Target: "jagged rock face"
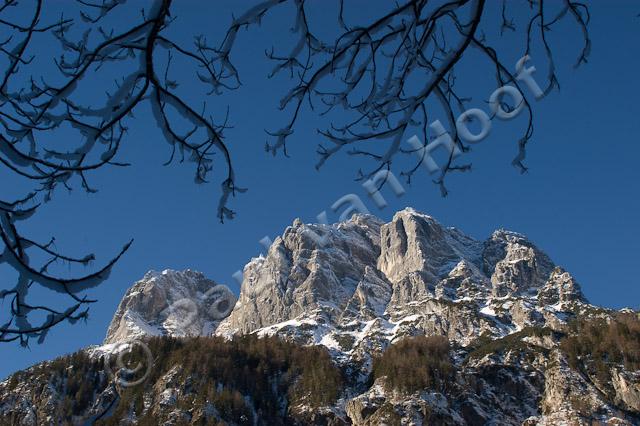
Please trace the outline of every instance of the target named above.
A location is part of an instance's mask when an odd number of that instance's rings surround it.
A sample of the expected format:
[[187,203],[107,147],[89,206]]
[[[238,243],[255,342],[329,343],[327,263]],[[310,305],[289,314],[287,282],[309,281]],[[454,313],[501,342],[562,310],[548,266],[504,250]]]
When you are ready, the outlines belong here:
[[244,269],[242,289],[235,309],[219,328],[218,333],[232,332],[251,332],[263,327],[294,319],[302,314],[320,310],[327,321],[336,321],[350,301],[355,298],[349,306],[352,310],[355,305],[377,312],[375,305],[377,299],[385,297],[388,285],[371,265],[375,265],[379,252],[379,234],[380,220],[371,216],[359,216],[350,221],[333,226],[325,225],[307,225],[297,221],[275,240],[265,257],[254,259]]
[[545,285],[540,289],[538,297],[539,304],[543,305],[554,305],[559,303],[578,302],[586,302],[586,300],[582,293],[580,287],[569,273],[558,267],[554,269]]
[[627,372],[620,369],[613,370],[612,378],[612,382],[616,395],[617,401],[621,403],[629,410],[640,412],[640,372]]
[[540,288],[547,280],[554,266],[551,260],[524,237],[512,232],[501,230],[495,232],[490,239],[486,242],[483,257],[485,272],[491,276],[494,296],[500,297],[512,294],[524,294],[530,289]]
[[585,302],[577,285],[567,273],[551,274],[555,266],[549,258],[522,235],[506,231],[497,231],[486,241],[478,241],[453,228],[447,228],[431,217],[410,208],[397,213],[388,224],[368,215],[355,215],[351,220],[331,226],[304,224],[298,220],[275,240],[265,257],[256,258],[246,266],[238,303],[229,317],[219,325],[216,334],[252,333],[285,335],[305,344],[323,344],[336,352],[339,358],[363,361],[367,365],[371,352],[379,351],[402,336],[422,333],[446,335],[454,341],[467,345],[481,334],[501,336],[528,326],[563,323],[562,305],[547,310],[546,304],[538,303],[538,291],[542,292],[541,299]]
[[[612,407],[603,399],[603,394],[594,384],[593,380],[587,376],[578,373],[569,368],[559,352],[554,351],[552,357],[554,361],[545,372],[545,389],[544,396],[541,402],[541,410],[545,417],[540,423],[545,425],[566,424],[588,424],[585,419],[596,413],[606,413],[612,417],[624,418],[624,413],[616,407]],[[629,424],[622,421],[617,424]]]
[[219,323],[231,310],[235,302],[235,297],[227,289],[204,277],[201,273],[188,270],[182,272],[167,270],[160,273],[151,271],[129,289],[122,300],[108,329],[104,344],[110,344],[122,342],[149,335],[156,336],[162,335],[185,336],[211,335]]
[[[408,209],[396,215],[391,222],[381,227],[381,254],[377,263],[378,268],[394,285],[394,295],[393,300],[395,304],[404,304],[434,293],[436,284],[454,269],[462,260],[467,268],[479,261],[480,247],[478,242],[451,228],[445,228],[431,217]],[[460,274],[466,272],[461,270]]]
[[449,263],[456,258],[456,254],[445,240],[445,234],[441,227],[431,217],[406,214],[398,216],[392,222],[381,227],[381,254],[378,260],[378,268],[393,282],[398,282],[411,273],[419,272],[427,279],[425,284],[434,286],[443,264]]

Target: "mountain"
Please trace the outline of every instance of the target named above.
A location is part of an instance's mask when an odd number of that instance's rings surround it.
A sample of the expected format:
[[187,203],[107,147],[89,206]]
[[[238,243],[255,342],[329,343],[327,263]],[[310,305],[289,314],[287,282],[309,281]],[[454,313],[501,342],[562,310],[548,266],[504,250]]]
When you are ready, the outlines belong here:
[[377,424],[536,425],[640,424],[640,316],[632,310],[615,311],[594,306],[587,301],[575,279],[522,234],[500,229],[481,242],[412,209],[404,209],[387,224],[370,215],[354,215],[350,220],[332,225],[304,224],[298,219],[275,240],[265,255],[253,259],[245,266],[239,299],[222,286],[193,271],[151,272],[130,288],[117,309],[103,345],[21,371],[0,384],[0,415],[11,424],[60,424],[62,419],[73,424]]
[[228,315],[235,303],[235,297],[225,286],[221,286],[208,279],[201,273],[189,270],[179,271],[166,270],[160,273],[151,271],[129,289],[120,303],[107,332],[104,344],[112,344],[132,340],[145,336],[171,336],[182,337],[187,336],[210,335],[214,332],[222,319]]

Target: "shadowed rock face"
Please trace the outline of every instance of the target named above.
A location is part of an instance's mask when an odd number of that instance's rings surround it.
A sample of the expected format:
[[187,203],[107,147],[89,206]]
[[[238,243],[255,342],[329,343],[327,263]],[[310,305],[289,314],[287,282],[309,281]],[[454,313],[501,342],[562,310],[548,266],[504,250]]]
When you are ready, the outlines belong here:
[[379,269],[393,282],[398,282],[412,273],[418,272],[425,278],[425,287],[433,287],[441,276],[445,269],[451,269],[451,264],[457,264],[463,256],[468,255],[473,256],[474,240],[463,241],[462,235],[444,228],[431,217],[419,214],[410,210],[405,210],[393,218],[392,222],[381,227],[381,246],[382,252],[378,262]]
[[121,302],[108,329],[104,344],[124,342],[148,335],[159,336],[163,335],[186,336],[211,335],[222,318],[220,314],[231,310],[236,298],[225,288],[206,278],[201,273],[188,270],[182,272],[166,270],[160,273],[152,271],[148,273],[128,290]]
[[512,294],[523,294],[530,290],[536,290],[544,285],[555,265],[550,259],[523,236],[509,231],[500,230],[495,232],[485,244],[483,256],[484,270],[491,278],[493,294],[500,297]]
[[540,305],[554,305],[559,303],[578,302],[587,302],[579,286],[570,274],[557,266],[552,272],[544,286],[540,289],[539,294],[538,301]]
[[[309,313],[322,311],[322,315],[328,320],[334,321],[343,314],[344,309],[357,291],[365,304],[370,291],[365,291],[369,286],[369,278],[378,281],[384,280],[375,267],[380,250],[379,245],[380,220],[371,216],[356,216],[353,220],[335,225],[306,225],[297,220],[292,226],[287,228],[282,236],[275,239],[265,258],[256,258],[245,266],[243,282],[238,302],[230,316],[220,326],[217,332],[249,332]],[[389,283],[378,284],[384,286]]]
[[[403,424],[585,425],[594,422],[630,425],[640,417],[640,373],[615,366],[608,384],[571,369],[559,343],[572,317],[612,318],[615,312],[589,305],[575,280],[523,235],[499,229],[486,240],[477,240],[410,208],[396,213],[388,224],[370,215],[354,215],[350,220],[332,225],[304,224],[298,219],[275,240],[265,255],[253,259],[244,267],[243,281],[237,303],[225,288],[194,271],[151,272],[131,287],[117,309],[103,346],[85,351],[95,358],[126,342],[148,335],[187,336],[216,335],[228,337],[251,333],[261,336],[275,335],[305,345],[323,345],[348,379],[341,398],[332,406],[316,410],[301,406],[289,408],[308,415],[309,423],[366,425],[393,424],[402,418]],[[403,337],[423,334],[447,336],[453,347],[451,355],[456,372],[450,391],[427,390],[408,395],[386,390],[384,377],[371,383],[372,359]],[[47,377],[36,377],[34,383],[11,388],[8,382],[0,383],[0,412],[24,418],[24,424],[36,424],[36,419],[55,415],[58,398],[46,385]],[[220,413],[211,405],[180,409],[177,402],[189,394],[192,385],[161,377],[143,398],[160,418],[178,420],[180,424],[199,418],[220,419]],[[83,418],[94,416],[118,397],[118,386],[105,386]]]

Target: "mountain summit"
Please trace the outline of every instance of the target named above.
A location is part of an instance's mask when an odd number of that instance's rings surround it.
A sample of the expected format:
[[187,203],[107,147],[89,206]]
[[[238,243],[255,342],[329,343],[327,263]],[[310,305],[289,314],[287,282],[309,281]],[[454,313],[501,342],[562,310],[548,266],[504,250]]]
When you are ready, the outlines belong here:
[[[194,271],[150,272],[129,290],[118,307],[103,346],[91,348],[66,360],[83,364],[94,384],[84,405],[73,407],[71,417],[81,423],[102,413],[102,417],[138,425],[148,421],[165,424],[209,424],[220,421],[232,424],[494,424],[637,424],[640,417],[640,321],[636,312],[607,310],[589,304],[575,279],[522,234],[499,229],[485,240],[477,240],[410,208],[397,212],[388,224],[371,215],[354,215],[350,220],[332,225],[306,224],[297,219],[275,240],[265,255],[251,260],[245,267],[238,301],[228,290]],[[39,424],[36,419],[54,419],[69,394],[64,384],[69,372],[48,369],[47,363],[17,374],[0,385],[0,413],[7,418],[24,418],[23,424]],[[130,347],[136,342],[147,342],[154,372],[140,384],[140,401],[98,372],[117,348]],[[187,358],[199,357],[194,364],[171,361],[176,352]],[[37,387],[54,379],[58,386]],[[265,394],[275,402],[264,405]],[[214,365],[228,365],[218,372]]]
[[221,319],[227,316],[235,303],[235,297],[226,287],[218,285],[200,273],[191,270],[181,271],[165,270],[161,272],[151,271],[129,289],[121,301],[108,329],[104,344],[125,342],[145,336],[171,336],[178,337],[211,335],[218,325]]
[[551,326],[563,322],[566,311],[588,306],[579,286],[570,275],[559,268],[527,238],[517,233],[500,230],[484,241],[475,240],[456,229],[443,226],[432,217],[408,208],[395,214],[389,224],[369,215],[354,215],[351,220],[333,225],[302,224],[298,219],[275,240],[265,256],[253,260],[244,268],[244,278],[237,305],[216,330],[216,334],[226,335],[250,333],[287,335],[304,344],[320,344],[329,347],[337,356],[366,361],[372,347],[382,350],[390,343],[414,334],[443,335],[462,345],[467,345],[481,335],[499,338],[531,326]]

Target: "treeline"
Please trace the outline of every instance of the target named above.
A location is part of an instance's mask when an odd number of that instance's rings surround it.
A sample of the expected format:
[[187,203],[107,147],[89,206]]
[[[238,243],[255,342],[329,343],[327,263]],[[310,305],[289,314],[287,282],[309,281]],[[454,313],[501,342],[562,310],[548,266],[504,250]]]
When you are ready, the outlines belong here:
[[[290,407],[301,403],[312,408],[333,404],[342,390],[342,373],[333,363],[326,349],[322,347],[303,347],[274,337],[258,338],[251,335],[228,340],[216,337],[183,339],[169,338],[153,338],[146,343],[154,357],[153,367],[150,375],[143,384],[125,389],[112,416],[95,424],[117,425],[121,419],[129,417],[133,412],[141,425],[158,423],[155,413],[144,411],[144,395],[153,394],[152,387],[172,369],[178,367],[176,375],[172,380],[180,384],[181,391],[176,405],[186,412],[192,412],[197,408],[212,406],[223,420],[240,424],[254,424],[254,416],[262,424],[289,424]],[[132,364],[146,362],[141,353],[140,358],[130,360]],[[203,416],[202,423],[210,424],[211,420]]]
[[[543,327],[527,327],[517,332],[512,333],[500,338],[493,338],[487,335],[483,335],[477,338],[467,349],[469,350],[465,362],[480,359],[488,355],[505,353],[509,351],[516,351],[521,354],[530,355],[530,346],[524,338],[531,337],[543,338],[547,336],[551,336],[560,335],[549,328]],[[547,355],[550,350],[536,345],[535,351]]]
[[[254,420],[267,425],[299,423],[294,407],[301,404],[311,409],[334,404],[344,389],[343,373],[333,362],[325,348],[320,346],[300,346],[275,337],[258,338],[254,336],[242,336],[231,340],[215,337],[189,338],[185,339],[161,337],[144,340],[153,356],[153,364],[144,383],[129,387],[119,387],[119,398],[108,414],[93,424],[100,425],[119,425],[124,419],[135,419],[138,425],[156,425],[166,420],[148,407],[159,405],[157,399],[164,388],[162,381],[170,371],[175,370],[171,380],[178,392],[175,409],[186,414],[185,424],[216,424],[206,411],[212,408],[223,423],[254,424]],[[14,375],[10,380],[11,387],[17,387],[20,382],[37,380],[43,386],[50,386],[61,398],[56,404],[55,418],[63,424],[71,424],[78,421],[91,407],[98,396],[112,381],[103,358],[90,356],[85,352],[79,352]],[[371,380],[385,376],[387,386],[405,392],[427,389],[444,392],[454,370],[449,354],[451,349],[448,340],[441,336],[418,336],[407,338],[391,346],[380,356],[375,358]],[[147,365],[144,351],[134,350],[125,357],[129,366]]]
[[[74,417],[84,414],[92,405],[96,396],[106,388],[110,380],[104,368],[104,360],[100,358],[92,358],[85,352],[81,351],[68,356],[60,357],[54,360],[37,365],[28,370],[19,372],[9,377],[8,390],[15,390],[22,383],[33,385],[36,381],[40,382],[40,386],[36,387],[36,391],[45,392],[47,388],[53,389],[62,398],[58,402],[53,416],[70,424]],[[6,419],[11,424],[19,424],[23,420],[19,418]],[[32,394],[35,404],[40,399],[40,395]]]
[[[159,413],[146,408],[159,405],[158,397],[164,388],[161,380],[172,370],[177,371],[171,380],[178,392],[176,406],[166,412],[177,410],[187,415],[184,424],[218,424],[210,414],[214,412],[222,424],[257,424],[273,425],[297,423],[294,407],[299,404],[312,408],[334,404],[343,389],[343,376],[341,370],[335,365],[324,347],[302,346],[273,337],[244,336],[228,340],[217,337],[190,338],[184,339],[160,337],[144,340],[154,358],[145,382],[129,387],[119,386],[119,397],[115,405],[94,425],[118,425],[129,419],[135,419],[138,425],[157,425],[166,421]],[[9,378],[8,389],[15,392],[21,384],[28,384],[31,392],[43,392],[32,396],[34,403],[45,402],[51,395],[54,399],[55,408],[51,415],[61,424],[77,424],[92,407],[98,396],[114,379],[108,374],[105,358],[88,356],[87,352],[81,351],[15,374]],[[134,350],[125,357],[128,366],[148,365],[145,352],[134,346]],[[21,420],[17,416],[4,418],[12,424],[18,424]]]
[[386,377],[385,383],[388,388],[410,393],[426,389],[443,393],[452,379],[454,368],[450,356],[450,344],[447,338],[443,336],[421,336],[407,337],[392,345],[380,356],[374,359],[373,366],[373,379]]
[[[176,406],[163,412],[177,411],[185,414],[189,424],[214,424],[213,417],[219,418],[222,423],[271,425],[301,423],[294,407],[303,405],[312,409],[332,405],[341,397],[345,386],[343,372],[335,365],[326,349],[320,346],[302,346],[273,337],[243,336],[231,340],[215,337],[189,338],[152,338],[145,341],[154,357],[148,378],[140,385],[119,388],[120,398],[106,418],[96,421],[96,425],[118,425],[125,419],[135,419],[139,425],[154,425],[167,421],[148,407],[159,405],[157,399],[166,386],[162,382],[170,371],[174,372],[171,387],[178,389]],[[640,319],[636,313],[618,314],[611,319],[578,318],[572,321],[564,335],[544,328],[530,327],[501,339],[480,338],[468,350],[467,362],[490,354],[517,351],[527,353],[531,350],[525,337],[560,339],[560,349],[565,353],[571,367],[604,383],[611,383],[611,369],[619,366],[631,371],[640,370]],[[415,336],[405,338],[389,347],[381,355],[374,357],[370,382],[384,378],[383,383],[388,389],[408,393],[426,390],[447,393],[454,382],[455,367],[451,358],[452,348],[447,338],[442,336]],[[38,382],[37,389],[51,388],[62,397],[56,404],[55,417],[63,424],[73,423],[90,408],[98,396],[113,380],[107,375],[104,359],[88,356],[86,352],[79,352],[16,374],[9,379],[9,388],[14,388],[27,381]],[[146,364],[144,351],[135,351],[128,356],[128,365]]]
[[630,312],[617,314],[609,320],[602,318],[590,319],[580,318],[573,320],[570,324],[570,330],[568,334],[561,342],[561,349],[566,353],[570,366],[577,370],[591,375],[595,375],[601,383],[608,383],[611,379],[611,368],[619,366],[629,371],[635,371],[640,370],[640,321],[639,314]]

